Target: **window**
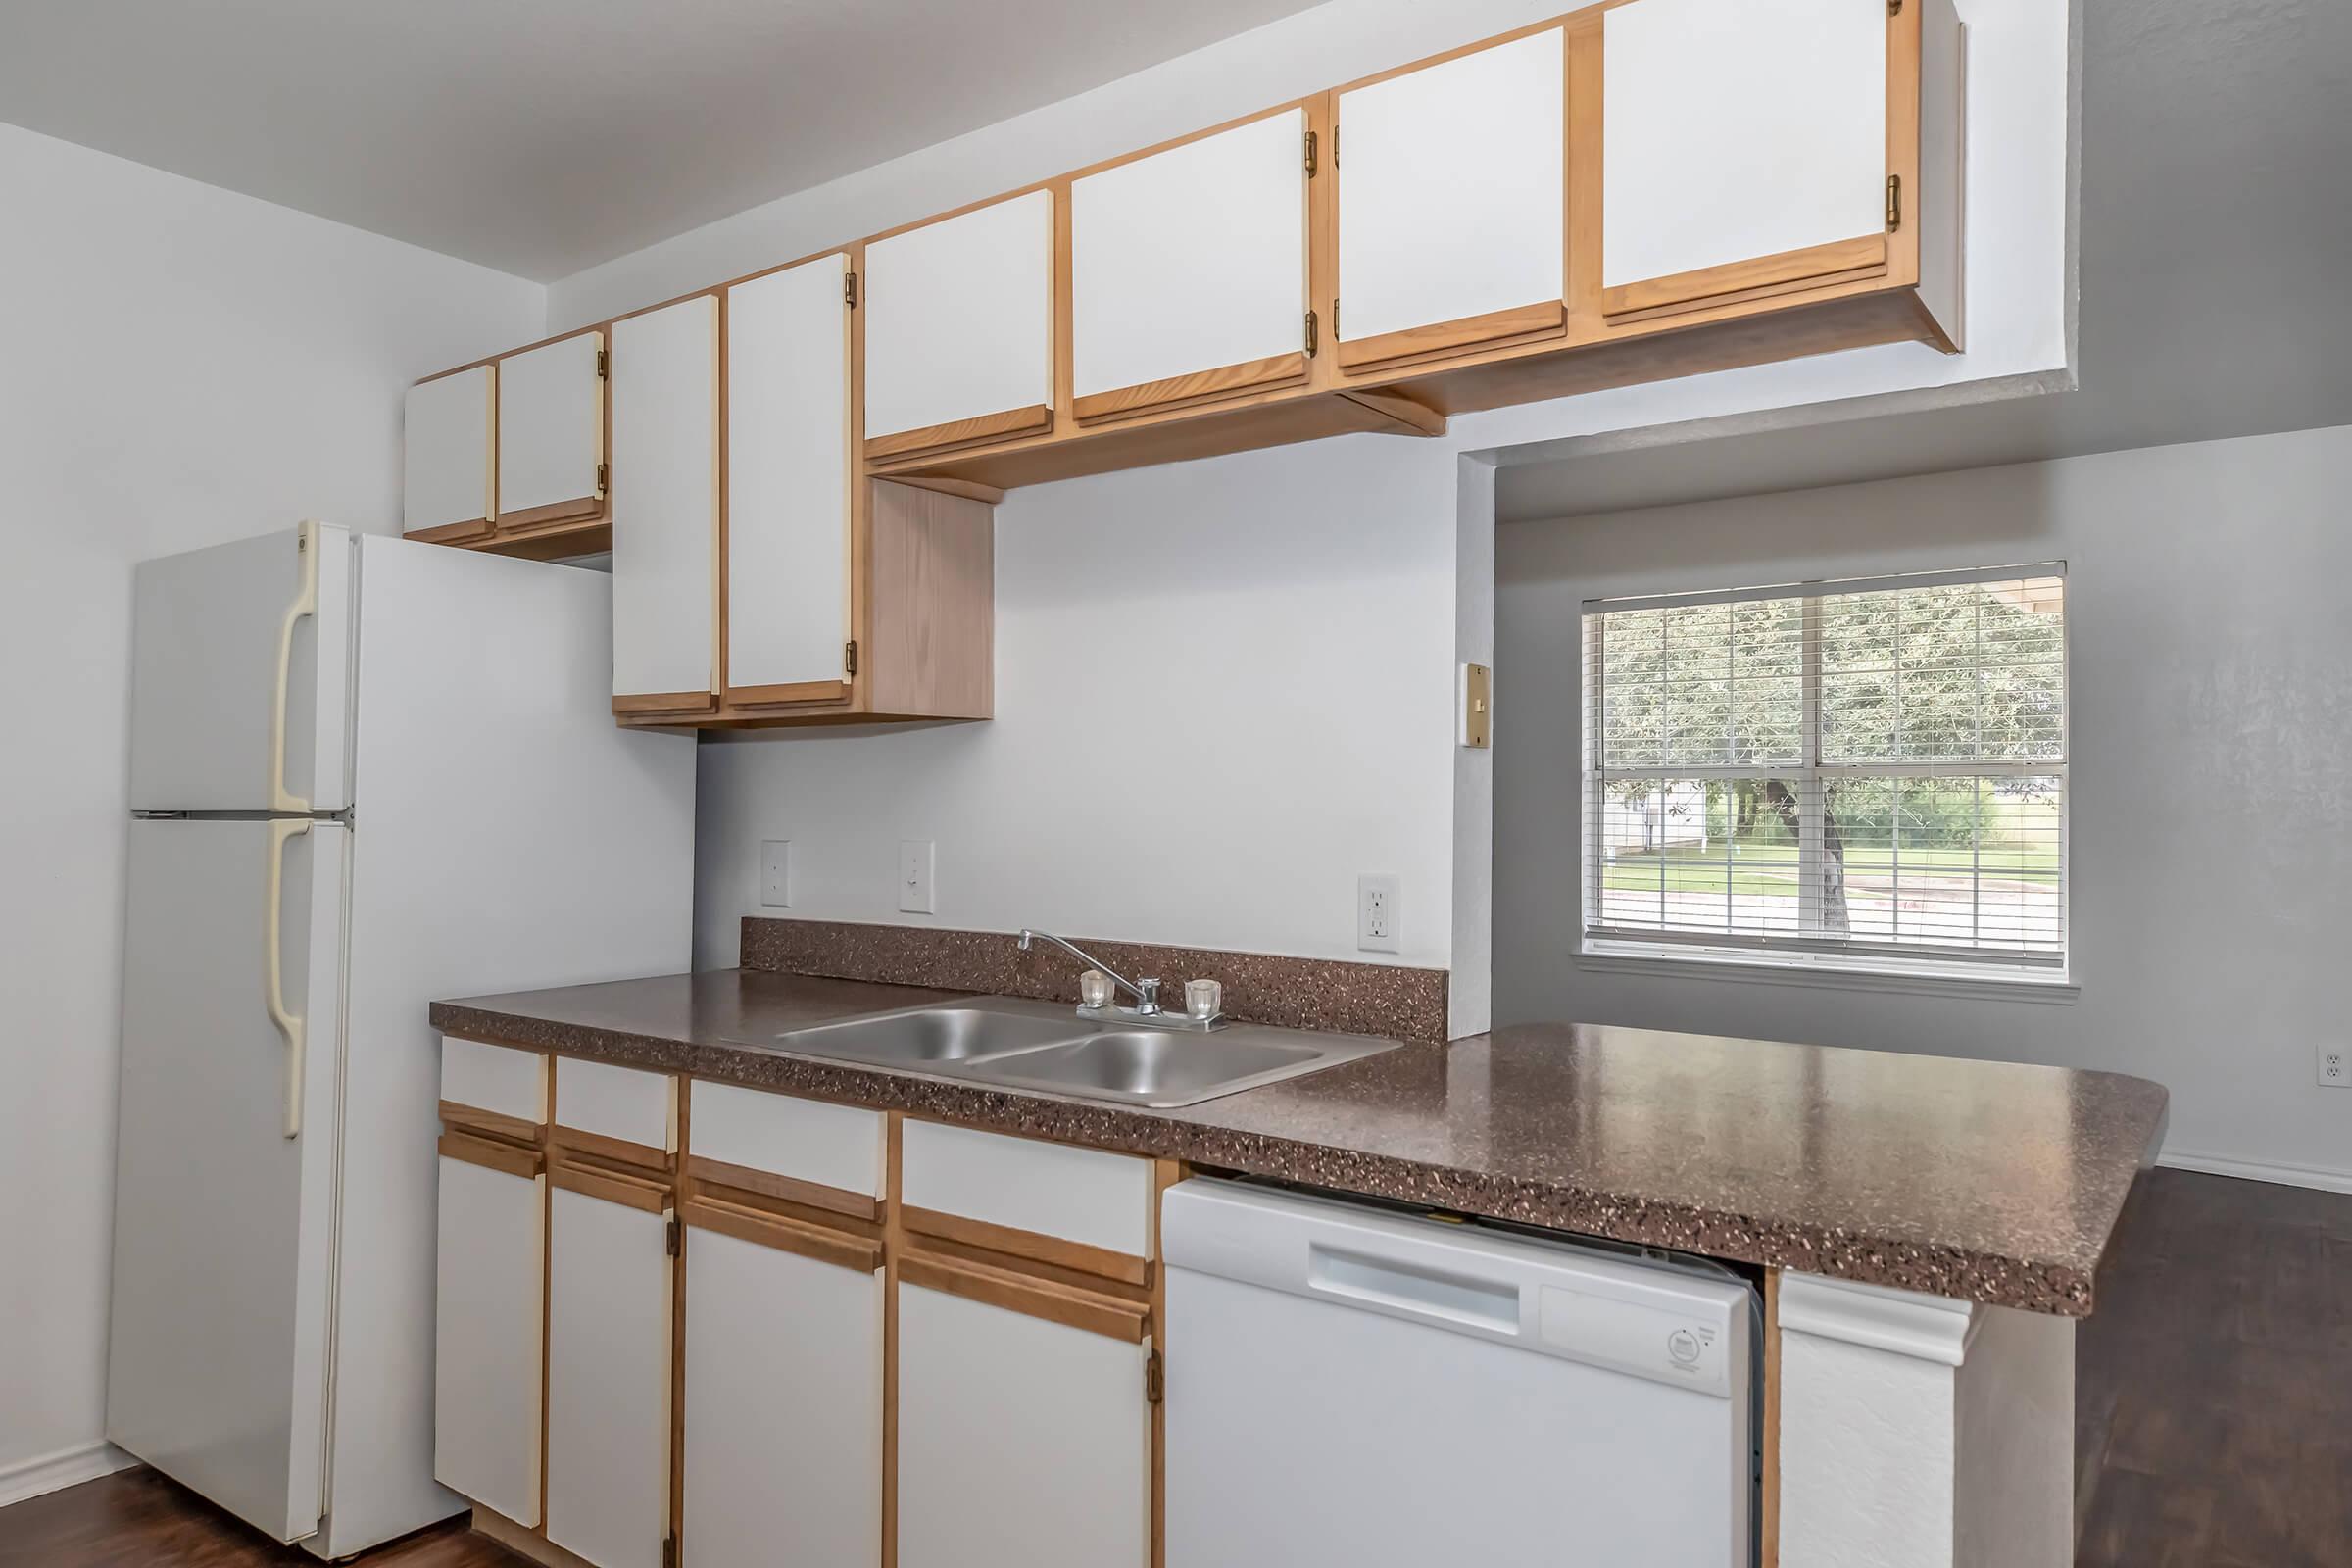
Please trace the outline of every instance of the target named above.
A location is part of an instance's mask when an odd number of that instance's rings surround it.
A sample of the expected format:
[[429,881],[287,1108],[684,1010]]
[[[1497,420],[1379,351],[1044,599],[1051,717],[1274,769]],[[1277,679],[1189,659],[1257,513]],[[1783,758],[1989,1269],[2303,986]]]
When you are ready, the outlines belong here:
[[2063,565],[2035,566],[1588,603],[1584,608],[1586,732],[1585,950],[1755,959],[1764,956],[1902,973],[2064,968],[2066,932],[2067,706]]

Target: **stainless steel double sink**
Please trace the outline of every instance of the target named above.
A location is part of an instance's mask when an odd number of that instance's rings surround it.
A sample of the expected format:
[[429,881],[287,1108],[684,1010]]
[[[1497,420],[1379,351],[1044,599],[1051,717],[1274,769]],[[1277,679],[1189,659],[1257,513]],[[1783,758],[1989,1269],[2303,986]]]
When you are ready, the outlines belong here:
[[1388,1051],[1396,1042],[1243,1024],[1202,1032],[1100,1024],[1075,1015],[1074,1007],[1009,998],[988,997],[872,1015],[783,1033],[759,1043],[788,1053],[1159,1108],[1180,1107]]

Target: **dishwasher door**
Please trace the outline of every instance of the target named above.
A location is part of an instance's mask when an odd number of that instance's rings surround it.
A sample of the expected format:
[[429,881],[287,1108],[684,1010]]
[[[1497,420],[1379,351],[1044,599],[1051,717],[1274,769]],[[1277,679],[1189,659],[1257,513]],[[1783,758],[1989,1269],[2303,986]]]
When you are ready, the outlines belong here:
[[1752,1559],[1755,1446],[1750,1290],[1745,1284],[1576,1248],[1218,1180],[1195,1179],[1170,1190],[1163,1209],[1162,1253],[1167,1269],[1165,1411],[1166,1568],[1420,1568],[1471,1562],[1525,1568],[1746,1568]]

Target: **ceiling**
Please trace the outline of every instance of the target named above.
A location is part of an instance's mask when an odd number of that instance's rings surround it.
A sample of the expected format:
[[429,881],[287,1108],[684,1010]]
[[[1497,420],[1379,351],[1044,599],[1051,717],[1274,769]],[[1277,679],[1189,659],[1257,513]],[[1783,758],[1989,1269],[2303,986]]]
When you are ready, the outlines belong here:
[[2078,390],[2063,394],[1604,452],[1504,467],[1498,475],[1497,510],[1506,520],[1553,517],[2178,442],[2352,423],[2352,0],[2083,0]]
[[1312,0],[1209,0],[1115,5],[1080,0],[242,0],[228,6],[177,0],[0,0],[0,121],[525,276],[548,281],[744,209],[1044,105],[1306,8]]

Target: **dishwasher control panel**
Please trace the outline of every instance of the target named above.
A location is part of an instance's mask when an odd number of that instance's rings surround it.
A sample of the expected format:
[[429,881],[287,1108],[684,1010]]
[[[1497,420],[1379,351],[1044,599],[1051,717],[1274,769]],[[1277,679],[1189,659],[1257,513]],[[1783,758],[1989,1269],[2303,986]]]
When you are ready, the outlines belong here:
[[1546,1284],[1539,1288],[1538,1334],[1544,1345],[1585,1361],[1728,1397],[1732,1393],[1727,1343],[1728,1313],[1691,1312],[1683,1300],[1668,1306],[1596,1294],[1590,1290]]

